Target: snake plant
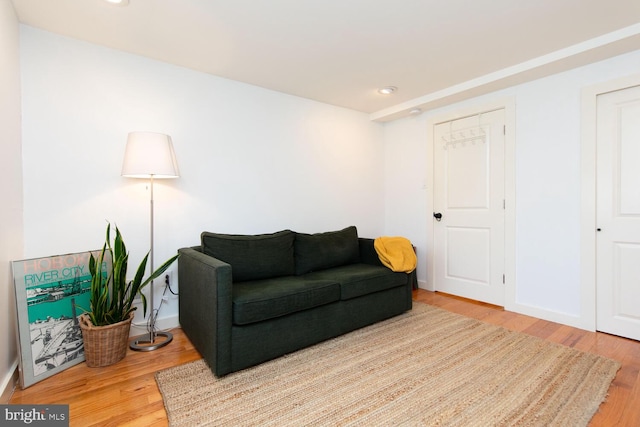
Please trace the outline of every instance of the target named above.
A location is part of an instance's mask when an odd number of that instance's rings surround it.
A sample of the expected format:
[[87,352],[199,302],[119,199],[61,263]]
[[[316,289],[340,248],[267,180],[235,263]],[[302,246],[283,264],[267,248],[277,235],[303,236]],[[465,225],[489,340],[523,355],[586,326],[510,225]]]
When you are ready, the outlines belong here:
[[[153,280],[159,277],[180,255],[173,256],[152,273],[147,279],[143,280],[149,254],[147,253],[138,267],[133,280],[127,280],[127,272],[129,257],[122,235],[116,225],[113,246],[111,242],[111,224],[107,224],[106,239],[97,259],[91,254],[89,262],[89,268],[91,276],[90,299],[90,310],[88,314],[94,326],[104,326],[120,322],[128,319],[131,312],[137,308],[133,306],[135,296],[140,295],[143,305],[143,310],[146,317],[147,305],[147,299],[141,290]],[[110,258],[111,264],[107,262]]]

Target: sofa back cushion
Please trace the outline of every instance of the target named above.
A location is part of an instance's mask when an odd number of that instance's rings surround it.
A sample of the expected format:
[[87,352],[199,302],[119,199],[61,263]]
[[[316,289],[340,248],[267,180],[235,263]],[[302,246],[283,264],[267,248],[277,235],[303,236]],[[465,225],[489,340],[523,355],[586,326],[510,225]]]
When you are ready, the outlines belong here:
[[296,233],[295,244],[295,274],[298,275],[304,274],[312,271],[316,271],[348,264],[356,263],[360,260],[357,230],[355,226],[351,226],[342,230],[312,234]]
[[233,281],[238,282],[250,280],[268,279],[273,277],[293,275],[295,271],[294,254],[294,247],[295,233],[289,229],[270,234],[250,235],[236,235],[205,232],[201,234],[202,249],[204,253],[221,260],[231,265]]

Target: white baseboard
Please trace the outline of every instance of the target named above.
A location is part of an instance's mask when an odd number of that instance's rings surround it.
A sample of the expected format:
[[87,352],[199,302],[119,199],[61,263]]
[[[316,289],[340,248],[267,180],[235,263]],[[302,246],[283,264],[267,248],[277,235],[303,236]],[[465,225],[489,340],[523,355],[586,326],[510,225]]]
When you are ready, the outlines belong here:
[[578,316],[573,315],[524,304],[514,302],[505,304],[505,310],[529,316],[548,321],[590,331],[594,331],[594,329],[585,324],[585,322]]
[[430,291],[434,291],[433,287],[429,286],[427,282],[425,281],[418,280],[418,286],[420,289],[424,289]]
[[3,380],[1,385],[1,389],[2,393],[0,397],[0,404],[7,404],[9,401],[14,391],[19,378],[18,361],[16,360],[12,365],[11,369],[7,375]]
[[[533,317],[544,320],[562,324],[573,327],[590,331],[594,331],[594,328],[590,327],[585,321],[578,316],[554,311],[542,308],[510,301],[506,301],[504,308],[505,310]],[[426,282],[418,281],[418,285],[420,289],[424,289],[430,291],[435,291]]]

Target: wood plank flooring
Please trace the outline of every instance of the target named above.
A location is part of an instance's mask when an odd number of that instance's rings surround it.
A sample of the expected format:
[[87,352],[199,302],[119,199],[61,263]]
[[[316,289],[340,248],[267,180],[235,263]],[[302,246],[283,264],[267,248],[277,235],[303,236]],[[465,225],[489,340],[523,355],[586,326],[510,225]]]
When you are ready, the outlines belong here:
[[[173,342],[168,346],[153,352],[129,352],[123,361],[106,368],[89,368],[82,363],[23,390],[16,390],[9,403],[22,404],[70,404],[70,425],[79,427],[100,426],[168,426],[163,403],[154,378],[154,373],[159,370],[196,360],[200,357],[182,331],[175,328]],[[457,313],[582,350],[599,354],[620,361],[622,366],[609,391],[609,397],[592,420],[590,426],[640,426],[640,342],[600,333],[594,333],[534,318],[505,311],[500,307],[439,293],[417,290],[414,294],[414,299]]]
[[603,403],[591,421],[590,426],[597,427],[640,426],[640,342],[597,332],[591,332],[527,316],[505,311],[500,307],[439,293],[418,290],[414,295],[414,300],[430,304],[460,314],[493,324],[585,351],[601,355],[619,361],[622,365],[610,388],[607,401]]

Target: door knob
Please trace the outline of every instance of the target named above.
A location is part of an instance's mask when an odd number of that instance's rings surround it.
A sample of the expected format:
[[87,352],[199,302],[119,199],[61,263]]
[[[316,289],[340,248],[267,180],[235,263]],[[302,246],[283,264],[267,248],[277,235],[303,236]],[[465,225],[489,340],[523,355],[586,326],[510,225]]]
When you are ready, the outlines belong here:
[[433,213],[434,218],[439,222],[440,222],[442,218],[442,214],[440,213]]

